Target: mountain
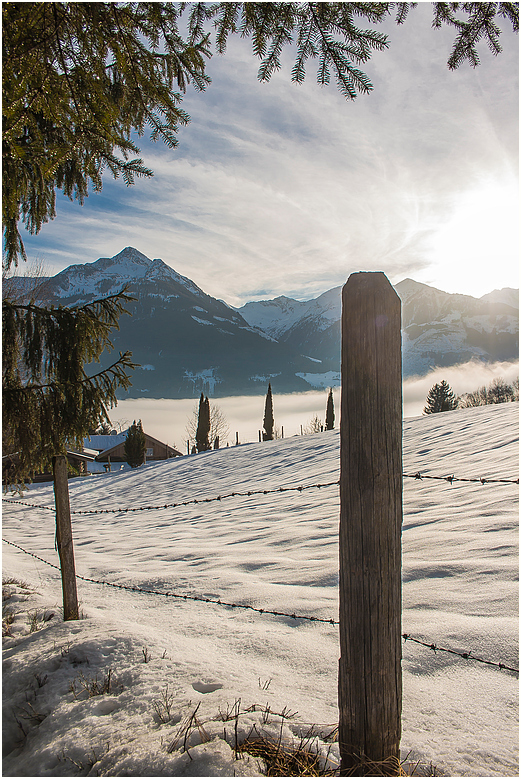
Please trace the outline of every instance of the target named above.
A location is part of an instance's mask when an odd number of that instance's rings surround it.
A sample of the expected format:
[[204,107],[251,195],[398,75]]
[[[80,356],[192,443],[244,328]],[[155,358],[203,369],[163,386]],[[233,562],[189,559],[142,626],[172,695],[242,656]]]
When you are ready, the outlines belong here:
[[[265,391],[268,381],[276,377],[278,392],[305,391],[310,386],[295,374],[308,368],[312,363],[284,344],[255,328],[251,327],[237,311],[205,293],[193,282],[177,273],[160,259],[151,260],[131,246],[113,257],[101,258],[92,263],[71,266],[44,283],[44,297],[53,304],[75,305],[120,292],[125,286],[137,300],[125,306],[131,316],[122,315],[119,321],[120,329],[111,336],[115,352],[129,350],[140,367],[133,372],[131,389],[120,397],[196,397],[202,391],[214,397],[238,394],[261,394]],[[106,367],[113,361],[114,352],[102,355],[101,366]]]
[[[137,299],[126,307],[132,316],[122,315],[112,340],[116,352],[129,349],[140,366],[133,372],[131,389],[119,397],[196,397],[203,391],[213,397],[246,394],[263,394],[270,380],[276,393],[294,392],[337,385],[340,380],[340,341],[341,287],[336,287],[309,301],[299,301],[283,296],[271,300],[252,302],[236,309],[208,295],[189,279],[179,274],[160,259],[150,259],[132,247],[127,247],[117,255],[90,263],[71,266],[42,284],[42,298],[49,303],[73,305],[116,293],[126,286]],[[434,367],[455,365],[473,359],[487,362],[518,359],[518,291],[510,289],[497,290],[479,299],[470,296],[450,294],[406,278],[394,287],[402,299],[403,361],[404,376],[423,375]],[[7,289],[22,294],[27,291],[27,280],[20,280],[19,286],[13,281]],[[114,360],[114,353],[102,355],[102,366],[106,367]]]
[[515,360],[519,354],[519,308],[502,301],[507,300],[515,301],[518,290],[502,290],[501,294],[491,293],[479,299],[465,295],[447,293],[409,279],[396,284],[396,289],[402,300],[403,308],[402,324],[403,332],[403,360],[408,374],[423,374],[434,366],[446,367],[473,359],[489,362]]
[[490,293],[488,293],[480,298],[481,301],[486,301],[492,303],[504,303],[519,310],[519,290],[510,288],[503,288],[499,290],[495,290]]
[[[509,289],[497,290],[478,299],[465,295],[447,293],[411,279],[405,279],[394,286],[402,301],[403,365],[404,376],[423,375],[435,367],[446,367],[475,359],[487,362],[517,359],[519,320],[518,290]],[[300,302],[284,297],[266,301],[251,302],[236,310],[253,326],[262,328],[282,342],[314,359],[320,359],[325,372],[340,371],[340,343],[341,287],[335,287],[312,301]],[[316,370],[315,377],[306,374],[306,379],[317,386],[327,386],[327,381],[320,383],[320,376]]]

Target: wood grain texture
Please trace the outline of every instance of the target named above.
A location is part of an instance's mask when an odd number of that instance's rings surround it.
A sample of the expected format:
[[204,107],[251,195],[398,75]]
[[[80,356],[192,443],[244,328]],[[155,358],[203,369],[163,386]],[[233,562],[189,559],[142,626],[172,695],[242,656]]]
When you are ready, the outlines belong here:
[[[339,731],[342,775],[381,775],[381,768],[371,767],[370,761],[398,760],[401,731],[401,536],[402,514],[402,382],[401,359],[401,302],[384,273],[357,273],[350,276],[343,290],[342,339],[342,361],[340,517],[340,602]],[[360,770],[360,762],[367,764]]]
[[65,454],[53,457],[53,465],[54,487],[56,510],[56,539],[61,568],[64,616],[64,621],[79,619],[79,613],[75,569],[71,517],[68,484],[68,464]]

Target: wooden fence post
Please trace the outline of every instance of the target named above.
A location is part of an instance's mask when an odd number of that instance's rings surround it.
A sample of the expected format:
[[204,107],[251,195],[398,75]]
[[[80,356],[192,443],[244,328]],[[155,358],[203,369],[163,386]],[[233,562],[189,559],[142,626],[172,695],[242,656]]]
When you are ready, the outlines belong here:
[[339,739],[342,775],[397,775],[401,729],[401,536],[402,514],[402,383],[401,360],[401,302],[385,275],[378,273],[353,273],[344,286],[342,296],[342,364],[340,502],[340,596]]
[[62,582],[64,621],[79,619],[79,614],[76,581],[70,506],[68,484],[68,464],[66,455],[53,456],[53,469],[56,512],[56,537],[57,547],[60,559]]

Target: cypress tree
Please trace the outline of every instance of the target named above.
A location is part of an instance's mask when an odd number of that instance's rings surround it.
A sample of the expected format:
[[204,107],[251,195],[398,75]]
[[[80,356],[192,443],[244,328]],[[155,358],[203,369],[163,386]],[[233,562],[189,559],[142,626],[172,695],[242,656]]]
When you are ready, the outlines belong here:
[[447,382],[443,379],[440,384],[435,384],[429,392],[426,401],[426,405],[423,410],[425,414],[429,414],[443,412],[453,410],[458,407],[458,400]]
[[328,430],[334,429],[335,414],[334,413],[333,388],[330,388],[328,397],[327,402],[325,422],[325,429]]
[[274,425],[273,406],[271,384],[270,382],[269,384],[266,397],[263,425],[264,430],[263,435],[263,441],[273,440],[274,436]]
[[205,398],[203,393],[201,393],[199,408],[198,423],[196,435],[196,444],[198,452],[206,451],[210,449],[209,435],[210,431],[210,407],[208,397]]
[[145,460],[146,444],[145,434],[143,432],[141,420],[136,424],[135,419],[128,431],[124,446],[125,456],[126,461],[132,468],[136,468],[143,464]]

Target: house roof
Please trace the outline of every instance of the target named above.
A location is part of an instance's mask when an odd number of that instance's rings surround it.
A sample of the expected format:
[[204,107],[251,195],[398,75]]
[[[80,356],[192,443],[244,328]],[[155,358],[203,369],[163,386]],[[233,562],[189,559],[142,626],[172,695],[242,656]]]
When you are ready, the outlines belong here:
[[115,435],[93,435],[84,439],[83,443],[84,445],[84,449],[88,449],[95,450],[99,453],[117,446],[126,440],[128,429],[122,433]]
[[74,450],[67,450],[67,456],[84,461],[94,462],[97,453],[88,451],[79,452]]

